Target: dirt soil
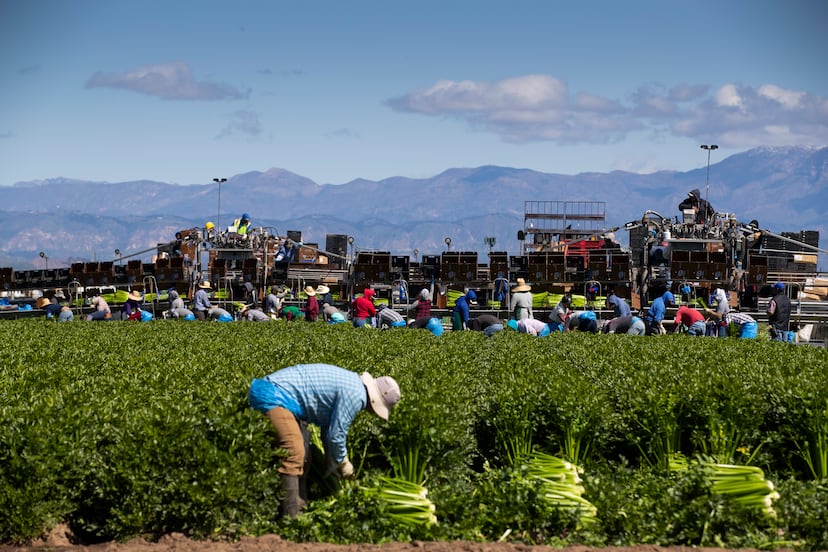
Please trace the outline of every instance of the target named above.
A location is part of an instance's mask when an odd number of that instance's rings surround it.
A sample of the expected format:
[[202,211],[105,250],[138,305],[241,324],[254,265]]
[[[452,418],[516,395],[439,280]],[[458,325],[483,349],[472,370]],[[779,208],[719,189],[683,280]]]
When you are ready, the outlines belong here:
[[[27,546],[0,545],[0,552],[184,552],[374,552],[593,552],[726,552],[716,548],[664,547],[649,545],[633,547],[617,547],[595,548],[580,546],[561,548],[504,543],[483,543],[459,541],[447,542],[409,542],[387,543],[382,545],[366,544],[339,545],[324,543],[295,543],[283,540],[278,535],[269,535],[253,538],[244,538],[237,542],[194,541],[180,534],[172,534],[164,537],[158,542],[151,542],[141,539],[136,539],[123,543],[106,543],[91,545],[73,545],[66,526],[58,526],[44,539]],[[743,549],[737,552],[759,552],[751,549]]]

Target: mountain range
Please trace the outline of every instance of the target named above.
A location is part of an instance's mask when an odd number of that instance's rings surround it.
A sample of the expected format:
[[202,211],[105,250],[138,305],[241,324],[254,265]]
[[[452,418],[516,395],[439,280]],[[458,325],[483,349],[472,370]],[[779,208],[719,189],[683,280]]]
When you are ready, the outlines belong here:
[[[353,236],[356,250],[382,250],[397,255],[438,254],[446,250],[445,237],[451,237],[451,250],[488,252],[484,237],[495,237],[494,251],[520,252],[517,231],[523,229],[526,201],[605,201],[606,227],[620,227],[651,210],[667,217],[678,217],[678,205],[694,187],[700,190],[719,212],[734,213],[741,222],[755,220],[774,233],[819,230],[823,250],[828,242],[828,148],[783,147],[754,149],[688,172],[669,171],[641,174],[620,171],[566,175],[505,167],[452,168],[430,178],[416,179],[397,176],[377,181],[359,179],[343,184],[320,184],[279,167],[229,176],[220,189],[215,182],[181,185],[146,180],[112,183],[56,178],[0,186],[0,266],[12,266],[16,270],[67,266],[76,261],[117,260],[116,249],[126,256],[172,240],[178,230],[204,226],[208,220],[225,227],[244,212],[250,214],[254,227],[268,227],[282,236],[289,230],[301,230],[303,241],[324,247],[327,233]],[[615,233],[622,242],[627,238],[623,231]]]

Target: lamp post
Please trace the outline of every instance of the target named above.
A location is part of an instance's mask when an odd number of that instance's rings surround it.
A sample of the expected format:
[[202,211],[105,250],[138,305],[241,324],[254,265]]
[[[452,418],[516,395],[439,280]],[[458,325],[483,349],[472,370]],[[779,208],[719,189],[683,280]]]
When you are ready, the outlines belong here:
[[445,243],[447,247],[447,251],[450,251],[452,241],[451,237],[446,237],[444,240]]
[[213,178],[213,181],[218,184],[218,206],[216,224],[217,230],[217,234],[221,232],[220,218],[221,202],[221,184],[228,180],[225,178]]
[[122,253],[120,249],[118,248],[117,247],[114,251],[115,255],[117,255],[119,259],[119,266],[123,265],[122,264]]
[[709,184],[710,162],[710,156],[712,151],[718,149],[718,145],[708,145],[704,144],[699,147],[702,149],[707,150],[708,155],[707,164],[706,192],[705,200],[709,202]]
[[44,259],[45,265],[45,270],[48,270],[48,258],[43,250],[39,254],[40,257]]
[[492,249],[496,242],[496,238],[492,236],[488,236],[484,237],[484,242],[489,248],[489,253],[491,256]]

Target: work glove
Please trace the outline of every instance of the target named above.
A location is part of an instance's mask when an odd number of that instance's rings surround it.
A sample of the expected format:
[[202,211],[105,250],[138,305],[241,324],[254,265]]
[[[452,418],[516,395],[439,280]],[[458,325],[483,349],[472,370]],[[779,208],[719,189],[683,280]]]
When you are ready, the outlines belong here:
[[342,479],[346,479],[350,480],[354,478],[354,468],[348,458],[346,458],[338,464],[337,469],[339,475]]

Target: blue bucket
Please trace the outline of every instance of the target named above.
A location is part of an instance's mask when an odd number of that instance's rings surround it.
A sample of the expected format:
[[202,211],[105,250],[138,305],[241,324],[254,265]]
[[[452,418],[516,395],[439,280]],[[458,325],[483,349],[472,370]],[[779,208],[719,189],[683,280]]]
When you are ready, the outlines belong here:
[[745,339],[754,339],[757,337],[758,329],[758,322],[748,322],[743,324],[741,329],[740,338]]

